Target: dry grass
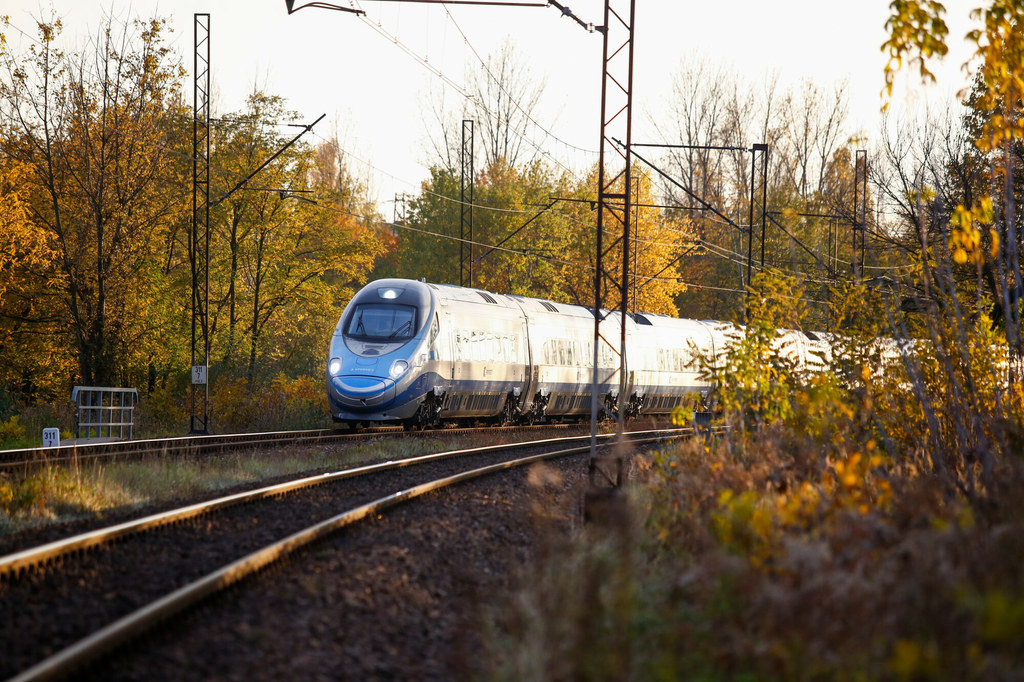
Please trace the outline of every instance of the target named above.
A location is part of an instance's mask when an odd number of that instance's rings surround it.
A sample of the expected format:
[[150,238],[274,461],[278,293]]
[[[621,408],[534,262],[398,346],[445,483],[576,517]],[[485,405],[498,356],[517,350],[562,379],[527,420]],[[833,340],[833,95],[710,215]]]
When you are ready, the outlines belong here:
[[406,440],[380,440],[362,444],[312,446],[304,449],[260,450],[198,458],[180,458],[47,468],[26,475],[0,474],[0,533],[9,533],[29,527],[90,517],[116,508],[139,507],[180,499],[186,499],[240,485],[255,484],[267,479],[329,468],[406,457],[465,446],[432,439],[410,439]]
[[609,523],[589,525],[571,544],[548,551],[511,599],[488,614],[490,668],[485,679],[585,680],[1020,680],[1024,669],[1024,466],[1024,400],[1015,363],[1005,364],[1006,349],[984,314],[953,319],[930,317],[917,322],[922,332],[912,351],[885,354],[875,340],[893,334],[891,307],[856,290],[837,308],[836,317],[847,322],[833,346],[833,366],[806,377],[770,351],[774,330],[784,325],[786,295],[764,295],[742,345],[731,348],[727,363],[716,372],[716,397],[731,434],[711,445],[695,439],[645,458],[621,513]]
[[642,481],[632,489],[618,523],[587,526],[571,547],[552,550],[524,580],[512,599],[488,613],[493,668],[484,677],[508,680],[659,680],[814,679],[973,680],[1018,679],[1024,664],[1024,520],[1017,503],[1024,491],[1024,465],[1015,461],[999,469],[999,486],[983,497],[966,498],[942,476],[900,469],[879,456],[854,455],[843,460],[822,458],[817,444],[779,429],[762,431],[741,446],[726,441],[709,448],[695,440],[642,459]]

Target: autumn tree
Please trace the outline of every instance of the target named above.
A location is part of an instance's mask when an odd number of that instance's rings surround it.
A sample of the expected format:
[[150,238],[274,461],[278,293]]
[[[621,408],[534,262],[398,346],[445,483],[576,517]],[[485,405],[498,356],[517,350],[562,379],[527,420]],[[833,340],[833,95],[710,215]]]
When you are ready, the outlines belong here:
[[14,297],[36,301],[21,308],[20,330],[65,337],[67,344],[76,350],[77,381],[93,385],[115,385],[145,361],[135,343],[138,338],[159,336],[166,322],[151,315],[150,302],[167,296],[159,272],[147,269],[151,258],[160,249],[184,202],[182,182],[172,174],[179,138],[171,121],[180,114],[179,82],[182,72],[164,41],[167,26],[159,18],[119,25],[109,17],[82,53],[67,53],[56,46],[62,26],[59,20],[38,23],[38,41],[23,54],[3,52],[5,75],[0,85],[0,143],[7,163],[16,165],[26,196],[26,212],[36,241],[41,244],[47,258],[25,272],[24,285]]
[[[508,42],[469,76],[470,97],[461,111],[462,117],[474,120],[478,160],[473,181],[472,238],[463,228],[461,133],[454,114],[442,106],[433,107],[437,125],[430,137],[437,158],[419,196],[410,201],[407,220],[397,228],[397,248],[392,258],[378,267],[377,275],[394,275],[457,283],[461,280],[460,251],[472,261],[472,285],[508,293],[542,297],[575,304],[591,305],[596,262],[596,166],[582,175],[540,156],[537,146],[543,130],[534,113],[543,91],[543,84],[532,81]],[[635,169],[633,248],[630,292],[637,309],[676,314],[672,296],[682,288],[676,275],[679,249],[691,236],[681,221],[662,218],[649,173]]]
[[[270,377],[281,371],[315,373],[330,333],[354,287],[365,280],[381,247],[376,231],[368,226],[376,220],[362,187],[349,169],[337,140],[325,140],[319,147],[301,141],[284,149],[291,135],[281,135],[282,125],[297,120],[298,114],[287,111],[283,98],[256,91],[248,98],[246,110],[225,116],[215,134],[211,152],[219,175],[212,187],[211,308],[211,335],[221,371],[246,377],[250,383]],[[228,191],[283,148],[282,154],[238,190],[227,196]]]
[[[555,262],[560,257],[567,225],[559,212],[552,209],[557,191],[550,172],[538,161],[520,170],[500,162],[482,170],[475,179],[472,261],[473,285],[498,291],[528,295],[557,296],[561,292]],[[469,248],[460,249],[460,238],[469,239],[469,234],[462,235],[461,177],[450,171],[435,166],[421,193],[410,202],[408,220],[399,229],[397,258],[380,273],[454,283],[460,282],[460,251],[469,258]]]
[[[631,190],[632,215],[630,222],[630,254],[626,275],[626,292],[629,310],[678,316],[681,312],[676,303],[676,296],[687,288],[680,278],[680,263],[695,247],[696,231],[688,218],[666,214],[659,203],[651,171],[636,161],[632,170],[633,186]],[[574,178],[560,196],[574,196],[577,201],[563,209],[572,219],[573,229],[567,232],[568,240],[562,251],[567,259],[560,269],[563,286],[573,294],[573,302],[584,305],[592,305],[594,274],[596,270],[596,203],[592,189],[597,185],[597,168],[594,167],[585,179]],[[613,193],[626,193],[619,180],[619,186],[613,188]],[[604,267],[618,271],[620,264],[608,265]],[[611,216],[605,218],[605,224],[615,224]]]
[[74,373],[74,357],[62,345],[60,339],[42,331],[46,329],[56,329],[60,323],[59,313],[50,304],[47,291],[48,281],[44,275],[55,257],[53,243],[48,234],[30,219],[30,199],[25,182],[29,169],[7,157],[0,160],[0,233],[5,236],[0,242],[0,385],[24,403],[53,399],[65,392],[68,376]]
[[[974,57],[978,66],[973,86],[965,97],[970,110],[966,118],[966,127],[980,156],[977,163],[969,158],[953,167],[974,177],[979,167],[989,167],[989,186],[998,189],[992,192],[964,187],[963,202],[949,209],[949,227],[944,229],[946,245],[954,262],[974,264],[980,274],[991,282],[992,292],[1007,339],[1018,358],[1024,348],[1020,329],[1023,283],[1021,273],[1021,230],[1018,203],[1021,144],[1024,139],[1024,118],[1020,114],[1024,92],[1024,39],[1020,30],[1024,23],[1024,7],[1012,0],[995,0],[987,6],[973,10],[970,16],[982,26],[969,32],[965,38],[976,45]],[[891,56],[886,69],[886,92],[891,93],[893,80],[904,59],[916,64],[923,80],[935,80],[929,69],[930,60],[948,53],[944,5],[935,1],[900,0],[893,2],[886,26],[891,36],[882,48]]]
[[[424,182],[420,195],[409,203],[409,218],[396,235],[397,249],[392,258],[378,269],[379,273],[459,283],[461,278],[460,254],[473,262],[473,284],[522,293],[546,291],[557,284],[550,258],[555,257],[559,226],[556,214],[545,209],[554,194],[552,169],[537,159],[536,141],[528,136],[538,130],[535,113],[544,85],[533,81],[509,41],[496,53],[488,56],[468,77],[468,96],[455,111],[442,101],[433,103],[434,126],[428,135],[436,159],[430,164],[430,178]],[[474,120],[474,177],[468,180],[473,183],[473,243],[468,244],[469,234],[463,234],[462,176],[462,119]]]
[[[954,186],[965,190],[955,208],[943,205],[942,181],[916,188],[913,202],[922,207],[918,265],[923,293],[915,302],[921,312],[918,335],[927,340],[925,359],[907,358],[905,364],[914,388],[914,406],[925,415],[917,434],[932,454],[932,468],[944,475],[970,496],[978,494],[978,480],[986,493],[995,491],[997,467],[1006,462],[998,455],[1017,452],[1007,433],[1007,424],[1019,425],[1024,396],[1020,389],[1021,363],[1021,298],[1020,217],[1017,211],[1018,171],[1014,148],[1024,137],[1024,123],[1020,114],[1024,75],[1024,7],[1012,0],[994,0],[971,14],[982,26],[966,35],[977,47],[974,55],[977,72],[972,93],[965,98],[970,107],[965,126],[980,157],[954,155],[943,167],[961,175]],[[928,67],[932,58],[947,54],[945,6],[935,1],[897,0],[892,3],[886,27],[890,37],[883,47],[891,59],[886,71],[886,92],[890,92],[894,76],[904,61],[915,63],[924,80],[933,79]],[[912,319],[889,312],[891,329],[907,330]],[[977,171],[987,167],[987,182],[973,188]]]
[[[729,70],[700,61],[683,61],[676,75],[665,116],[654,122],[669,150],[656,159],[659,189],[670,207],[668,216],[686,216],[693,224],[700,243],[680,264],[683,280],[696,285],[679,299],[680,307],[697,316],[726,319],[745,306],[745,290],[752,275],[763,267],[820,282],[806,288],[807,294],[820,295],[824,281],[836,275],[831,256],[848,249],[846,240],[836,249],[838,224],[852,221],[852,181],[846,183],[854,155],[848,150],[853,141],[847,122],[848,98],[845,82],[826,89],[807,79],[786,90],[773,75],[756,88]],[[766,143],[768,152],[751,157],[753,143]],[[825,310],[819,305],[814,313],[823,318]]]
[[483,166],[490,167],[501,161],[512,167],[526,167],[539,156],[538,145],[544,132],[536,119],[538,106],[545,89],[544,81],[532,78],[528,68],[519,56],[513,43],[507,39],[497,51],[489,55],[468,74],[465,96],[454,110],[438,95],[430,106],[435,119],[434,126],[428,133],[430,145],[441,166],[450,170],[458,170],[461,164],[462,138],[462,120],[474,120],[475,147],[480,153]]

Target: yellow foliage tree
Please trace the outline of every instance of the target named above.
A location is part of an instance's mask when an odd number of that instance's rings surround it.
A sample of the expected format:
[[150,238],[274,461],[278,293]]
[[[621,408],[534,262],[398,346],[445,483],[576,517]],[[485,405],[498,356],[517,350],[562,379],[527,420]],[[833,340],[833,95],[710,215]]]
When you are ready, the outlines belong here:
[[[2,58],[7,74],[0,84],[0,113],[3,123],[2,154],[19,168],[33,240],[45,246],[38,267],[23,270],[26,276],[20,290],[23,298],[34,293],[41,310],[33,319],[35,333],[46,333],[57,345],[75,349],[77,370],[61,379],[93,385],[115,385],[126,378],[131,366],[147,362],[138,356],[135,339],[158,336],[165,322],[154,319],[153,299],[166,300],[157,269],[150,266],[184,203],[181,183],[174,183],[172,153],[176,139],[173,126],[181,72],[163,41],[164,23],[157,19],[116,28],[112,19],[102,26],[89,52],[68,55],[56,46],[61,22],[39,23],[39,40],[23,56],[4,51]],[[62,367],[40,363],[43,372],[59,371]]]

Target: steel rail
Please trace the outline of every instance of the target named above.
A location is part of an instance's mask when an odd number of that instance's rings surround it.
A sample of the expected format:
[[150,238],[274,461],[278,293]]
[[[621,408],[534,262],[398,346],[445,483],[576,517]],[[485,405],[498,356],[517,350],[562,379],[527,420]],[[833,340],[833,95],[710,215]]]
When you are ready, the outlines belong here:
[[226,448],[239,448],[249,446],[268,446],[283,443],[321,442],[383,434],[400,431],[396,429],[357,434],[329,429],[247,433],[215,435],[201,435],[179,436],[164,438],[67,444],[56,448],[29,448],[0,451],[0,467],[7,468],[78,461],[121,455],[143,456],[148,455],[165,455],[185,453],[198,454]]
[[[497,453],[506,450],[542,446],[556,443],[589,440],[589,436],[581,435],[461,449],[394,460],[311,476],[226,496],[80,534],[0,557],[0,579],[69,554],[109,543],[115,539],[178,522],[227,507],[275,496],[334,481],[444,459],[478,454]],[[627,436],[649,437],[654,433],[666,434],[665,437],[676,437],[689,434],[688,429],[676,429],[668,431],[626,432]],[[611,433],[601,437],[612,438]]]
[[[536,462],[590,452],[590,443],[579,447],[532,455],[456,474],[405,489],[341,513],[282,539],[231,563],[137,610],[11,678],[8,682],[31,682],[54,679],[68,675],[162,621],[253,574],[309,544],[354,523],[388,509],[431,492],[475,478]],[[634,444],[644,444],[671,439],[681,434],[675,432],[670,435],[665,434],[630,440]]]
[[[27,448],[0,451],[0,469],[11,469],[79,462],[122,455],[141,457],[153,455],[202,454],[219,451],[249,447],[271,447],[277,445],[301,444],[366,439],[378,436],[404,436],[455,435],[479,430],[471,428],[460,428],[431,431],[407,432],[398,427],[379,427],[368,431],[354,432],[330,429],[247,433],[215,435],[196,435],[151,439],[68,444],[55,448]],[[487,431],[507,429],[557,428],[563,425],[548,425],[505,427],[486,427]]]

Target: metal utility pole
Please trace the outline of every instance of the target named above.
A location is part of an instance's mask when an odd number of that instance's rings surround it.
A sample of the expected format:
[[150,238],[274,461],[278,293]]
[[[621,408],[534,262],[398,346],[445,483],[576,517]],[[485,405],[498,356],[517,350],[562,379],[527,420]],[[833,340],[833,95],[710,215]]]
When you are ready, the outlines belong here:
[[[629,405],[626,345],[626,330],[630,253],[632,167],[631,134],[635,0],[606,0],[603,27],[602,91],[600,133],[598,207],[596,243],[596,266],[593,313],[595,317],[592,363],[590,483],[594,486],[599,473],[615,487],[622,483],[622,454],[613,454],[609,467],[598,462],[596,439],[599,394],[603,386],[608,391],[617,372],[618,383],[617,394],[609,402],[617,421],[616,429],[621,439],[626,411]],[[618,354],[618,369],[612,372],[608,361],[601,367],[602,358],[612,359]],[[625,144],[616,144],[616,137],[623,139]],[[617,318],[610,312],[616,309],[620,312]],[[617,341],[612,335],[616,330],[618,334]]]
[[835,218],[829,218],[828,226],[827,259],[826,277],[830,280],[835,280],[836,274],[838,255],[837,251],[838,247],[838,226]]
[[473,192],[475,183],[474,170],[474,120],[462,120],[460,214],[461,218],[460,227],[460,286],[473,286]]
[[190,434],[205,434],[209,432],[208,400],[209,396],[208,372],[210,343],[209,334],[209,255],[210,233],[209,227],[210,165],[210,14],[195,13],[194,18],[193,177],[192,218],[189,236],[189,249],[191,272],[191,351]]
[[863,276],[866,240],[867,175],[867,163],[866,150],[856,150],[855,155],[854,217],[853,224],[853,248],[851,260],[853,275],[855,282],[860,282]]
[[637,294],[638,288],[637,284],[638,270],[639,244],[639,214],[641,201],[640,198],[640,176],[633,176],[633,191],[635,198],[633,205],[634,210],[632,226],[633,238],[632,256],[631,291],[630,310],[637,311]]
[[760,262],[762,272],[765,267],[765,249],[766,231],[767,209],[767,173],[769,149],[767,144],[763,143],[754,147],[760,147],[762,152],[762,200],[761,223],[761,257]]
[[763,271],[764,265],[765,217],[766,213],[767,171],[768,144],[764,143],[757,143],[752,145],[751,151],[751,193],[749,205],[748,243],[747,256],[746,285],[751,287],[752,277],[752,265],[753,255],[752,250],[754,235],[754,208],[757,184],[756,179],[757,154],[761,153],[762,169],[762,189],[763,187],[761,212],[762,222],[761,247],[761,267]]

